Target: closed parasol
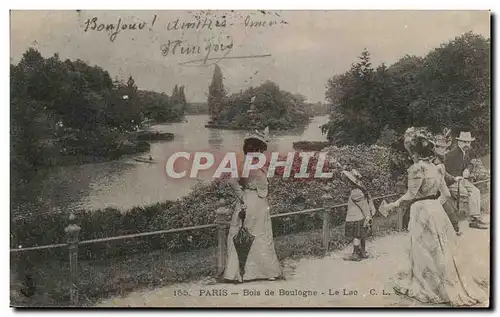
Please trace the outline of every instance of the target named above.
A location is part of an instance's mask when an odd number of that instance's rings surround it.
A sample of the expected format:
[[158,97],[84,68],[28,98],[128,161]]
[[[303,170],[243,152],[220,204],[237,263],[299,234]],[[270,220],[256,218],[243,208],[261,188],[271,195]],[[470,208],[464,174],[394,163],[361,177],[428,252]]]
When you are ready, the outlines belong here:
[[246,212],[243,208],[238,215],[241,220],[241,226],[237,234],[233,238],[233,243],[235,247],[238,256],[240,273],[242,280],[245,273],[245,267],[248,256],[252,245],[255,238],[248,230],[244,225],[244,221],[246,217]]

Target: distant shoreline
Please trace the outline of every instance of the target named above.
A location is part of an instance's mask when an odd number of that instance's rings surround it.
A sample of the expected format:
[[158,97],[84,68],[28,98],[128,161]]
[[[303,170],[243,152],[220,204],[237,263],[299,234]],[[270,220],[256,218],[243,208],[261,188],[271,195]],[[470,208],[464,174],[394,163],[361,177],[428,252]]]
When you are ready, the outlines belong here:
[[205,128],[213,129],[232,130],[253,130],[258,128],[256,127],[236,127],[227,125],[215,124],[205,124]]
[[[204,126],[209,129],[231,130],[240,131],[261,130],[265,127],[261,125],[257,126],[236,126],[228,124],[215,123],[212,121],[208,121]],[[288,131],[300,130],[306,127],[311,121],[313,117],[309,117],[306,123],[294,126],[288,127],[277,127],[269,124],[269,129],[275,131],[279,131],[283,132]]]
[[[228,130],[243,131],[247,131],[263,129],[263,128],[258,126],[250,127],[237,127],[228,125],[214,124],[205,124],[205,128],[211,129]],[[290,131],[302,128],[302,126],[297,126],[299,127],[285,128],[271,128],[271,130],[276,131]]]

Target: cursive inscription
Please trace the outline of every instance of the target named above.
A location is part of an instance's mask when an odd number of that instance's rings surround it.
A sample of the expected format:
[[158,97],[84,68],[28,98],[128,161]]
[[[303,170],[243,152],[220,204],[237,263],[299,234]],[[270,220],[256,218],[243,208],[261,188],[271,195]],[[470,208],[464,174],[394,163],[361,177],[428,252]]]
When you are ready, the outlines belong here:
[[203,59],[198,61],[202,62],[202,65],[207,65],[207,60],[214,60],[211,58],[211,54],[219,55],[218,60],[222,59],[228,55],[233,48],[233,44],[232,40],[229,36],[226,43],[221,43],[219,42],[215,43],[209,41],[206,45],[192,44],[186,41],[178,40],[168,40],[168,42],[160,47],[163,56],[183,55],[184,56],[204,55]]
[[[212,37],[203,41],[191,42],[182,39],[182,35],[177,38],[171,39],[160,45],[161,52],[163,56],[198,56],[200,57],[179,63],[180,65],[201,66],[207,66],[215,64],[224,59],[240,59],[269,57],[272,54],[228,56],[232,51],[234,46],[231,36],[224,37],[219,35],[218,40],[214,40],[212,31]],[[101,32],[108,35],[111,42],[115,41],[121,32],[140,32],[146,30],[152,31],[157,21],[157,16],[156,14],[150,19],[141,20],[135,17],[130,17],[126,18],[118,17],[113,21],[103,21],[96,16],[92,16],[85,21],[83,25],[84,32]],[[218,17],[203,16],[196,14],[192,18],[184,19],[176,18],[162,22],[162,26],[164,34],[178,33],[177,31],[195,31],[202,35],[204,30],[211,31],[218,30],[223,31],[224,27],[236,25],[233,23],[228,23],[225,15]],[[268,12],[261,10],[262,15],[267,17],[260,19],[247,15],[242,22],[245,28],[270,28],[282,24],[288,24],[285,20],[278,20],[282,17],[276,13],[272,15]],[[275,16],[280,18],[275,20]]]
[[247,15],[244,22],[245,27],[256,28],[271,27],[275,26],[279,24],[288,24],[286,21],[282,20],[279,22],[275,20],[265,21],[267,20],[252,20],[250,16],[251,15]]
[[[93,17],[86,20],[84,32],[95,31],[100,32],[104,31],[106,32],[110,32],[109,37],[110,41],[113,42],[117,39],[116,38],[121,31],[129,30],[134,31],[139,31],[145,29],[147,23],[146,21],[136,22],[125,22],[122,18],[118,18],[117,23],[103,23],[99,21],[97,17]],[[151,27],[153,26],[156,20],[156,16],[155,14],[151,23]]]
[[208,56],[213,52],[223,52],[229,50],[231,50],[233,46],[232,42],[227,44],[217,43],[209,43],[205,46],[195,45],[189,43],[185,41],[179,40],[169,40],[166,44],[161,45],[161,49],[163,56],[174,55],[195,55],[199,54],[204,53]]
[[182,22],[178,19],[168,22],[167,27],[167,31],[176,30],[184,30],[191,29],[195,30],[206,29],[212,30],[214,28],[226,28],[226,19],[220,20],[214,20],[210,18],[205,17],[204,19],[198,18],[194,20],[188,21],[182,21]]

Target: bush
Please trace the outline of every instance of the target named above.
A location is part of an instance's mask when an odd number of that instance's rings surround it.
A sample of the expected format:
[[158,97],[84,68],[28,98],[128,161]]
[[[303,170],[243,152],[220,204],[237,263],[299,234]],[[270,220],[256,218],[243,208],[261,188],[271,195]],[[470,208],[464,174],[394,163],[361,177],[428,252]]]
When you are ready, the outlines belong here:
[[308,151],[320,151],[322,150],[329,145],[329,142],[325,141],[299,141],[293,143],[293,148],[297,150]]
[[392,129],[387,126],[385,126],[381,133],[381,134],[379,138],[376,143],[377,145],[382,146],[391,147],[395,147],[397,143],[398,144],[402,137],[403,136],[399,134],[393,129]]

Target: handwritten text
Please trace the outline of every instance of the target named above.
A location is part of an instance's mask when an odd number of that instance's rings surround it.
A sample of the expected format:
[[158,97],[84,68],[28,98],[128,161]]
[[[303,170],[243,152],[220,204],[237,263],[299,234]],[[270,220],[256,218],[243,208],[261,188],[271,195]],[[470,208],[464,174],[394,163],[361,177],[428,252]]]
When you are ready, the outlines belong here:
[[[118,18],[117,23],[101,23],[96,16],[88,19],[84,24],[85,26],[84,32],[93,31],[99,31],[97,32],[105,31],[110,32],[109,37],[110,41],[113,42],[115,41],[118,34],[122,31],[128,30],[135,31],[139,31],[145,29],[147,22],[144,21],[131,23],[127,23],[122,20],[122,18]],[[151,27],[155,25],[156,20],[156,16],[155,14],[151,23]]]
[[205,17],[204,19],[198,19],[190,21],[182,21],[182,22],[178,19],[168,22],[167,27],[167,31],[176,30],[180,30],[191,29],[195,30],[202,29],[207,29],[211,30],[215,27],[218,28],[222,28],[226,27],[226,19],[220,20],[213,20]]

